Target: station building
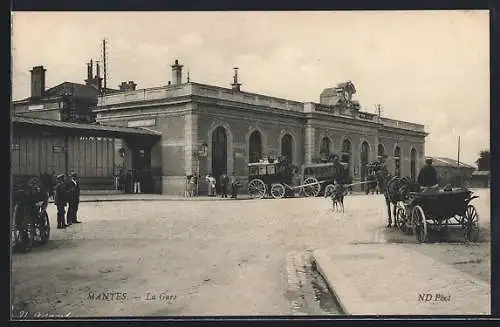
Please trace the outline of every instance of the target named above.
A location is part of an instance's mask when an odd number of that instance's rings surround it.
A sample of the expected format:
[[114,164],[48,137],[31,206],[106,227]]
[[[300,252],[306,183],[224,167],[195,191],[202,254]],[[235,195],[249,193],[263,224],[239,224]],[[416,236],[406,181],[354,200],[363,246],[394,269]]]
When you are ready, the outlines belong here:
[[[230,89],[183,80],[182,66],[176,59],[172,66],[172,81],[164,86],[146,89],[131,88],[116,93],[99,96],[97,105],[93,110],[98,124],[140,129],[161,134],[161,139],[154,142],[137,139],[117,139],[115,149],[124,149],[122,166],[152,170],[161,182],[161,192],[167,194],[184,194],[186,175],[212,173],[217,178],[222,172],[235,173],[245,182],[247,177],[247,164],[271,157],[286,156],[297,166],[326,158],[331,153],[338,153],[342,161],[347,163],[354,182],[362,180],[367,175],[366,164],[380,156],[387,156],[386,161],[391,174],[415,177],[423,164],[424,158],[426,133],[423,125],[388,118],[362,111],[358,102],[351,97],[357,92],[354,84],[349,81],[322,91],[319,102],[301,102],[242,91],[236,72]],[[201,185],[201,191],[207,189]]]

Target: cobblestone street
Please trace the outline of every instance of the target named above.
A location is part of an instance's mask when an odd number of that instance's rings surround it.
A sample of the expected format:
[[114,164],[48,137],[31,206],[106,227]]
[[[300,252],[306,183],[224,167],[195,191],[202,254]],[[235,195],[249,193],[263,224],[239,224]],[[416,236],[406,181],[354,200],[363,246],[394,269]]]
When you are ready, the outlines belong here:
[[[85,202],[80,204],[79,219],[84,223],[61,230],[56,229],[55,208],[51,203],[49,209],[52,229],[49,245],[34,248],[29,254],[14,254],[12,258],[12,276],[13,304],[16,311],[45,313],[65,316],[169,315],[293,315],[290,296],[286,294],[290,281],[287,259],[291,253],[304,253],[308,250],[352,243],[404,242],[400,245],[418,249],[421,253],[432,256],[489,282],[489,190],[484,190],[475,202],[481,218],[480,222],[486,242],[469,245],[459,243],[415,244],[414,238],[407,240],[384,230],[386,220],[383,196],[359,195],[345,197],[345,213],[333,212],[330,201],[323,198],[307,198],[272,200],[221,201],[171,201]],[[475,260],[475,269],[458,263]],[[115,292],[105,298],[102,292]]]

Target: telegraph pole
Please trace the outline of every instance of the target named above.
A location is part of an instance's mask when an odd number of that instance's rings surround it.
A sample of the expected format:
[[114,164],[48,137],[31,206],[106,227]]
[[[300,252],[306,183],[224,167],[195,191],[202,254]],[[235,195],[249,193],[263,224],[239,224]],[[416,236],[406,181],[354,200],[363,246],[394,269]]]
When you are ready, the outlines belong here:
[[103,94],[106,90],[107,86],[107,67],[106,48],[106,39],[103,39],[103,74],[104,72],[103,81]]
[[462,182],[462,177],[460,169],[460,136],[458,136],[458,146],[457,163],[457,170],[459,178],[459,186],[461,186]]
[[379,118],[381,118],[381,116],[382,108],[380,104],[376,104],[375,107],[376,107],[376,111],[378,115]]

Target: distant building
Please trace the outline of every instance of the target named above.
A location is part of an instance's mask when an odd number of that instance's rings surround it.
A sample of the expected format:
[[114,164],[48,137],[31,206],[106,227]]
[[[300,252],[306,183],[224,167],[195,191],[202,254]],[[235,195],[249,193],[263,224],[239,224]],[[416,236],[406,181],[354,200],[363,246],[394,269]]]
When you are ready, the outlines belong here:
[[471,187],[478,188],[486,188],[490,187],[491,176],[491,172],[489,171],[475,171],[472,173],[471,182]]
[[31,96],[27,98],[13,102],[12,110],[12,114],[27,117],[56,120],[70,122],[77,122],[90,123],[95,122],[95,115],[91,109],[96,106],[98,97],[103,94],[110,94],[127,90],[135,89],[135,83],[131,82],[125,82],[120,85],[120,90],[115,89],[103,88],[102,84],[103,78],[101,76],[99,63],[96,63],[96,71],[94,76],[94,64],[91,60],[87,65],[87,77],[85,84],[70,82],[66,81],[53,87],[46,89],[46,69],[42,66],[33,67],[31,71]]
[[466,186],[470,185],[471,179],[473,173],[476,169],[476,167],[461,162],[458,164],[457,160],[448,158],[440,157],[425,157],[433,159],[433,165],[436,169],[438,173],[438,177],[439,183],[442,186],[449,184],[453,186]]
[[[162,133],[162,140],[154,145],[134,143],[136,147],[142,146],[143,153],[149,153],[148,160],[141,161],[148,169],[162,173],[162,192],[169,194],[184,194],[186,175],[211,173],[218,179],[223,172],[237,174],[243,183],[247,182],[248,164],[270,157],[285,156],[296,166],[314,162],[335,153],[340,154],[340,160],[346,164],[353,182],[364,180],[367,173],[367,164],[378,157],[387,156],[388,169],[395,175],[415,177],[424,162],[426,132],[423,125],[391,119],[361,110],[361,105],[351,97],[356,91],[352,82],[348,81],[324,90],[320,95],[320,103],[296,101],[248,92],[241,89],[236,69],[230,88],[196,83],[191,80],[183,81],[181,64],[176,59],[172,66],[172,83],[154,88],[127,91],[102,96],[94,110],[97,115],[96,120],[101,124],[109,124],[126,127],[140,127]],[[126,161],[132,168],[136,168],[131,161]],[[131,146],[124,141],[123,148]],[[207,152],[200,151],[206,145]],[[201,185],[199,190],[204,190],[205,186]]]

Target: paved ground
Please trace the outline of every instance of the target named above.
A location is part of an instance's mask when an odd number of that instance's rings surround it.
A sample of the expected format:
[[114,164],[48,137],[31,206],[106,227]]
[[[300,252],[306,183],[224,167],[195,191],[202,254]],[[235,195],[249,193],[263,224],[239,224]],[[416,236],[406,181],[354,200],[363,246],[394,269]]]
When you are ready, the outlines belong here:
[[491,311],[491,289],[490,284],[462,272],[448,265],[421,254],[411,249],[403,248],[397,244],[359,244],[313,251],[317,269],[324,275],[341,305],[342,311],[347,314],[370,315],[489,315]]
[[[385,222],[385,210],[382,196],[354,196],[345,198],[346,213],[332,212],[329,201],[320,198],[232,201],[165,201],[81,202],[79,215],[83,223],[64,230],[53,229],[51,243],[28,254],[15,254],[12,261],[13,303],[15,311],[56,315],[89,316],[138,315],[286,315],[293,314],[289,292],[289,258],[291,253],[304,253],[309,250],[353,243],[385,242],[392,234],[384,231]],[[431,250],[413,243],[413,238],[409,244],[403,244],[445,262],[489,281],[489,243],[477,244],[475,254],[462,244],[435,244]],[[483,225],[489,224],[489,191],[481,193],[482,198],[477,201]],[[52,226],[56,226],[55,207],[51,205],[49,211]],[[476,268],[458,262],[476,261]]]

